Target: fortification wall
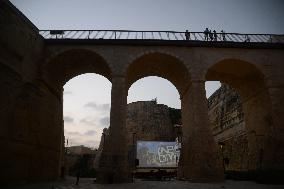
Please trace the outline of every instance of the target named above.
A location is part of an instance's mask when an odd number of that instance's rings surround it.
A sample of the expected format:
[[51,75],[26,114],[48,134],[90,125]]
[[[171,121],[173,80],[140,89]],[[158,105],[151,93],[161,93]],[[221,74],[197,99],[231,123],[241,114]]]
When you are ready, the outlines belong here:
[[38,29],[18,10],[7,0],[0,0],[1,11],[0,16],[0,102],[0,145],[3,147],[1,151],[0,162],[1,171],[0,176],[0,183],[5,182],[13,183],[30,181],[35,180],[54,180],[60,175],[59,170],[61,147],[61,143],[63,135],[63,126],[62,119],[57,115],[62,115],[62,99],[60,95],[52,93],[49,87],[40,78],[41,73],[39,69],[42,60],[44,48],[44,43],[43,39],[38,33]]
[[215,140],[219,145],[219,155],[224,161],[225,169],[233,171],[246,171],[249,169],[248,164],[249,163],[248,156],[248,147],[247,132],[245,126],[244,115],[240,95],[233,88],[223,83],[221,87],[208,99],[209,115],[212,128],[212,132]]
[[131,146],[133,140],[131,140],[133,136],[135,140],[144,140],[165,141],[173,141],[175,138],[174,133],[174,129],[170,115],[170,110],[168,106],[161,104],[159,104],[155,101],[146,101],[142,102],[135,102],[128,104],[127,121],[128,141]]

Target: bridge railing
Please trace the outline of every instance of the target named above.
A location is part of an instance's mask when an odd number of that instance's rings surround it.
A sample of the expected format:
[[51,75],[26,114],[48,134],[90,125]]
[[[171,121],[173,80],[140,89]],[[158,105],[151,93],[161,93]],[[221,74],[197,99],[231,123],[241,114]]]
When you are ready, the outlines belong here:
[[206,34],[203,32],[188,32],[166,31],[142,31],[120,30],[40,30],[39,33],[46,39],[85,39],[89,40],[96,39],[108,39],[115,40],[119,39],[130,40],[179,40],[208,41],[217,41],[240,42],[250,42],[273,43],[284,43],[284,35],[266,34],[251,34],[229,33],[211,33]]

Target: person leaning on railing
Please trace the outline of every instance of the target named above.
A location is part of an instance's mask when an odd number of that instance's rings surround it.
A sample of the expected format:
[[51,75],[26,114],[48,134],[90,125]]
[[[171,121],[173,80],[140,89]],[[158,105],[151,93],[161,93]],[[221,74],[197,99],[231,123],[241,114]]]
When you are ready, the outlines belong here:
[[221,33],[223,41],[226,41],[226,35],[224,30],[221,30]]
[[204,35],[205,41],[208,41],[209,29],[207,27],[204,31]]
[[185,36],[186,40],[190,40],[190,32],[187,30],[186,29]]

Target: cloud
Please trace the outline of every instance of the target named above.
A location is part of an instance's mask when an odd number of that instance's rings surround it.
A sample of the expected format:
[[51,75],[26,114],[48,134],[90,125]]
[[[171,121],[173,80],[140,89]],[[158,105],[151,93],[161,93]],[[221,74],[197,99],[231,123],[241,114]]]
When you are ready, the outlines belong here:
[[66,131],[65,134],[68,135],[81,135],[81,133],[77,132],[70,131]]
[[64,122],[72,123],[74,120],[72,117],[68,116],[64,116]]
[[84,135],[91,136],[95,135],[97,132],[94,130],[89,130],[85,132]]
[[105,127],[105,126],[109,126],[110,122],[110,118],[108,117],[104,117],[100,119],[100,124]]
[[92,108],[94,108],[95,109],[99,106],[95,103],[93,102],[89,102],[83,106],[89,108],[87,107]]
[[99,111],[109,111],[110,109],[110,104],[98,104],[94,102],[88,102],[88,103],[84,105],[84,107],[93,109]]
[[86,117],[82,119],[81,118],[80,123],[84,123],[83,124],[92,126],[96,125],[96,119],[88,117]]
[[88,147],[94,148],[98,148],[98,147],[100,143],[100,141],[94,140],[88,140],[84,142],[84,145]]
[[107,110],[105,111],[110,110],[110,104],[101,104],[100,107],[102,110]]

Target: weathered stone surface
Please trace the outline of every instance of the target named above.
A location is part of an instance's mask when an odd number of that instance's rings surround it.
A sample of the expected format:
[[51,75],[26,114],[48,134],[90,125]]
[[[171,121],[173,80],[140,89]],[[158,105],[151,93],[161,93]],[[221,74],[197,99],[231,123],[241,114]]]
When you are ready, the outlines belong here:
[[207,104],[207,100],[205,94],[205,83],[202,81],[193,81],[190,86],[186,93],[185,92],[181,99],[182,105],[182,139],[181,156],[179,164],[178,177],[182,179],[190,180],[194,182],[214,182],[221,181],[224,179],[221,161],[218,155],[217,145],[214,140],[211,129],[209,120]]
[[[222,84],[221,88],[220,88],[209,97],[208,102],[210,122],[211,122],[213,135],[216,142],[220,148],[220,156],[223,160],[225,170],[230,171],[248,171],[250,166],[248,157],[249,153],[247,135],[247,131],[245,126],[244,115],[241,101],[240,96],[236,91],[226,84]],[[259,161],[259,155],[258,158],[254,161]]]

